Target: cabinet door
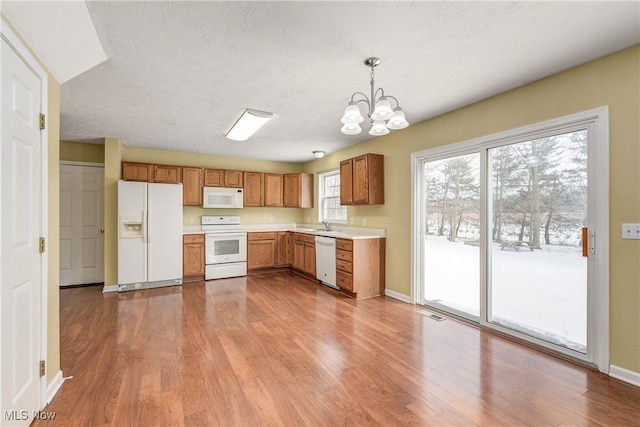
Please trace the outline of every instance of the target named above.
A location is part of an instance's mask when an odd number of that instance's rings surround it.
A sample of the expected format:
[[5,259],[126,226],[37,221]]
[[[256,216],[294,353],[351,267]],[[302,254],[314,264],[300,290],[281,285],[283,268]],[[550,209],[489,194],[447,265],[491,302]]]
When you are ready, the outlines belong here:
[[286,267],[289,263],[289,249],[288,240],[289,232],[278,232],[277,235],[277,258],[276,267]]
[[224,186],[232,188],[243,188],[243,174],[241,171],[231,170],[224,170]]
[[272,174],[266,173],[264,177],[264,205],[271,207],[283,207],[283,174]]
[[182,182],[182,171],[180,166],[158,165],[153,165],[153,182],[158,183],[165,183],[176,184]]
[[312,208],[313,206],[313,175],[304,173],[297,173],[293,174],[284,174],[283,193],[283,203],[285,207]]
[[183,206],[202,206],[203,189],[203,172],[201,168],[187,167],[182,167],[183,193]]
[[276,240],[255,240],[247,242],[247,269],[249,270],[267,268],[275,268],[276,252]]
[[293,245],[294,245],[293,252],[293,268],[299,271],[305,271],[305,245],[304,241],[296,240],[294,236]]
[[301,178],[300,174],[284,174],[283,193],[283,203],[285,207],[300,207]]
[[264,173],[258,172],[244,172],[244,207],[257,207],[264,206]]
[[315,277],[316,275],[316,262],[315,243],[304,243],[304,271],[309,274]]
[[354,204],[367,204],[369,201],[369,190],[368,167],[368,159],[366,155],[360,156],[353,159],[352,170],[352,196]]
[[204,235],[183,235],[183,277],[196,276],[203,276],[205,272]]
[[205,169],[204,174],[204,186],[213,187],[222,187],[224,182],[224,171],[216,169]]
[[352,159],[348,159],[340,162],[340,205],[351,205],[353,202],[353,192],[352,163]]
[[145,163],[122,162],[122,171],[121,175],[123,180],[130,181],[151,182],[152,172],[152,167],[153,165]]

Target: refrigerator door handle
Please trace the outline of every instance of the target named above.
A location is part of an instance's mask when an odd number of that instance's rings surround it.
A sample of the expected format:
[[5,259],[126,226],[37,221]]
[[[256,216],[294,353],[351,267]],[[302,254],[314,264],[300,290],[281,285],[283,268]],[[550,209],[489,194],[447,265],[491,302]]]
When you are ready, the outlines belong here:
[[145,212],[145,214],[143,216],[143,241],[146,245],[149,241],[149,237],[150,237],[148,230],[148,219],[147,212]]

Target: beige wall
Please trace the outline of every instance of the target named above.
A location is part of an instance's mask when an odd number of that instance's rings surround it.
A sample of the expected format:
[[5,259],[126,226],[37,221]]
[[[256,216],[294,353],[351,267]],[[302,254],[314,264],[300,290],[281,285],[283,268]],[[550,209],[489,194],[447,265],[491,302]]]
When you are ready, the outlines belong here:
[[621,222],[640,222],[640,46],[631,48],[435,118],[356,146],[306,165],[306,172],[315,172],[337,168],[340,160],[368,152],[385,154],[385,206],[348,208],[348,219],[359,226],[366,217],[368,226],[387,228],[387,289],[409,296],[411,291],[410,262],[411,153],[475,138],[607,105],[610,109],[610,354],[611,364],[640,373],[640,241],[621,240]]
[[61,161],[87,162],[92,163],[104,163],[105,151],[105,146],[100,144],[81,143],[70,141],[60,141],[60,155],[59,157]]
[[48,383],[53,381],[60,369],[60,339],[59,316],[59,190],[59,155],[60,143],[59,139],[60,129],[60,86],[49,74],[48,83],[48,116],[47,120],[48,132],[48,201],[49,205],[48,220],[48,304],[47,311],[48,319],[47,354],[46,369]]

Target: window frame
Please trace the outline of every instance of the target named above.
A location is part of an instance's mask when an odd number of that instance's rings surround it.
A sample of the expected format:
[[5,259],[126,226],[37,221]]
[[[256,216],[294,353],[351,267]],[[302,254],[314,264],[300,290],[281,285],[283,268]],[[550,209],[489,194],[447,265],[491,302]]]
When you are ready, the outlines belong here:
[[334,170],[318,173],[318,181],[319,185],[318,190],[318,213],[319,223],[325,219],[325,210],[326,200],[331,199],[337,200],[341,211],[344,212],[344,219],[329,219],[329,223],[342,224],[347,224],[347,207],[339,204],[341,195],[325,197],[325,179],[329,177],[337,176],[337,186],[339,189],[340,183],[340,168]]

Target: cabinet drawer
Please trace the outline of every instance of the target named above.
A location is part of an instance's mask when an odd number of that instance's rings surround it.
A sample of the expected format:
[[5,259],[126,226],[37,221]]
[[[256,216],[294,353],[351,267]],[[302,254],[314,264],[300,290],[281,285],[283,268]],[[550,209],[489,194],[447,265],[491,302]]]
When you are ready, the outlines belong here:
[[350,273],[352,273],[353,267],[353,266],[352,262],[339,259],[337,259],[336,262],[336,269],[339,270]]
[[187,244],[192,243],[204,243],[205,239],[205,238],[204,234],[185,234],[187,235],[183,235],[183,243]]
[[276,233],[274,232],[253,232],[247,234],[247,240],[251,241],[256,240],[275,240],[276,238]]
[[347,290],[351,292],[353,291],[352,279],[352,275],[349,273],[344,272],[340,271],[337,271],[336,276],[337,286],[343,289]]
[[336,259],[345,261],[350,262],[352,261],[352,252],[344,251],[346,250],[336,249]]
[[336,248],[341,250],[348,251],[352,251],[353,244],[352,240],[338,239],[336,239]]
[[299,233],[295,233],[294,238],[294,240],[308,243],[312,243],[315,244],[315,237],[316,236],[307,234]]

